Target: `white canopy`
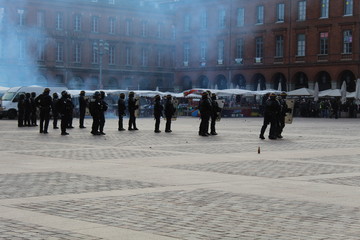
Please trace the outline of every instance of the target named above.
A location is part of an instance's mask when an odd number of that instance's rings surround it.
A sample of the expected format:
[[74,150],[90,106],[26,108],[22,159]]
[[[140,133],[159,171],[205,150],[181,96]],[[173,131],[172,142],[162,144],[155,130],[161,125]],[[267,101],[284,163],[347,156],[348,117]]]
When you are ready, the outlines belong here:
[[313,96],[314,94],[314,90],[307,88],[299,88],[301,89],[297,89],[292,91],[287,92],[288,95],[291,96]]

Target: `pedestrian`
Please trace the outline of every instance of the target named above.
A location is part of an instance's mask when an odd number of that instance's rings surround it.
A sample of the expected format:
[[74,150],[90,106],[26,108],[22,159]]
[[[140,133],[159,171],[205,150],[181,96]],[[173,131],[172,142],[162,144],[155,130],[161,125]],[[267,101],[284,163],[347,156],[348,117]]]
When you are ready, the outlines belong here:
[[212,108],[211,103],[209,99],[208,94],[207,92],[203,92],[202,95],[202,97],[199,103],[199,107],[201,122],[199,128],[199,135],[202,136],[209,136],[210,134],[208,133],[209,127],[209,122],[211,115],[211,110]]
[[172,132],[171,127],[171,123],[173,115],[174,114],[176,109],[175,109],[172,101],[172,97],[169,93],[166,97],[165,105],[164,109],[164,113],[166,118],[166,123],[165,132],[169,133]]
[[210,134],[213,135],[217,135],[216,129],[215,127],[217,119],[221,111],[221,109],[220,109],[217,101],[217,97],[215,93],[212,93],[211,98],[212,111],[211,116],[211,122],[210,127],[211,131]]
[[84,121],[86,110],[87,104],[87,100],[86,102],[85,96],[86,92],[82,90],[79,95],[80,96],[79,99],[79,128],[84,129],[82,128],[87,128],[84,125]]
[[93,120],[92,125],[92,129],[91,133],[94,135],[100,135],[100,132],[98,131],[100,123],[101,102],[100,96],[100,92],[96,91],[90,101],[89,106],[90,113],[92,117]]
[[40,111],[40,133],[48,134],[48,128],[50,117],[50,113],[52,105],[52,97],[48,94],[50,94],[50,90],[49,88],[45,88],[42,94],[35,98],[36,105],[39,107]]
[[31,99],[30,97],[31,103],[31,125],[34,126],[38,126],[37,123],[37,106],[35,101],[36,95],[36,93],[35,92],[31,92]]
[[118,118],[119,116],[118,125],[118,131],[123,131],[126,129],[123,126],[123,118],[126,114],[125,113],[126,108],[125,101],[125,95],[124,93],[120,93],[118,103]]
[[129,92],[128,104],[129,118],[128,130],[130,131],[133,130],[138,130],[138,128],[136,126],[136,119],[135,112],[138,108],[139,107],[137,103],[138,99],[135,99],[134,96],[135,95],[133,91]]
[[69,101],[68,97],[68,93],[66,91],[62,91],[61,94],[61,98],[57,101],[55,106],[56,110],[60,116],[61,120],[60,129],[61,127],[61,135],[69,135],[68,131],[67,133],[66,130],[68,125],[69,119],[69,114],[71,107],[68,102]]
[[157,95],[155,96],[154,111],[153,115],[154,113],[155,124],[155,128],[154,132],[156,133],[160,133],[161,132],[159,128],[160,128],[160,120],[163,115],[163,107],[161,103],[161,99],[160,95]]
[[259,138],[261,139],[265,139],[264,134],[267,127],[270,123],[269,139],[277,139],[278,131],[278,118],[281,107],[279,102],[276,98],[276,94],[272,92],[269,96],[268,100],[266,100],[264,112],[264,119],[263,126],[262,126]]
[[18,109],[18,127],[23,127],[24,125],[24,121],[25,105],[25,96],[24,94],[20,94],[19,97],[17,105]]
[[99,133],[102,135],[107,135],[104,133],[105,117],[105,112],[107,111],[108,107],[108,105],[105,100],[105,93],[104,91],[100,91],[100,110],[99,129]]
[[31,113],[32,109],[31,104],[31,95],[30,93],[26,93],[25,95],[24,104],[24,126],[31,126]]

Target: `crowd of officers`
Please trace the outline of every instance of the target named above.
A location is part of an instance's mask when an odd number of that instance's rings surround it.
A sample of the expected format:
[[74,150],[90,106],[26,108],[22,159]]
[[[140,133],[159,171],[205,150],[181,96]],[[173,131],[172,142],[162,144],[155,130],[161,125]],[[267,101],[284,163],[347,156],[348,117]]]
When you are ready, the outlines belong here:
[[[61,135],[68,135],[67,128],[74,128],[72,124],[74,105],[71,99],[71,95],[66,91],[62,91],[60,99],[57,93],[53,93],[51,98],[49,88],[45,88],[42,94],[38,96],[34,93],[28,93],[20,95],[18,103],[18,127],[31,126],[37,126],[37,108],[39,109],[40,115],[40,133],[48,134],[49,121],[52,113],[53,123],[53,128],[58,130],[57,121],[61,118]],[[270,124],[269,139],[273,139],[282,138],[282,133],[285,126],[285,114],[291,111],[286,104],[286,93],[282,92],[278,97],[274,92],[263,96],[263,109],[264,121],[260,133],[260,139],[265,139],[264,134],[268,125]],[[97,90],[89,100],[85,98],[85,91],[81,91],[79,95],[79,128],[85,128],[84,121],[87,106],[93,119],[91,130],[91,134],[96,135],[105,135],[104,129],[105,123],[105,113],[108,109],[108,105],[105,100],[105,92]],[[217,135],[215,126],[221,115],[221,109],[218,104],[216,94],[207,91],[202,93],[198,108],[201,120],[198,134],[202,136]],[[124,131],[123,117],[126,115],[126,109],[129,113],[128,131],[139,130],[136,126],[136,113],[139,109],[139,99],[135,97],[134,92],[129,92],[127,103],[125,101],[125,93],[120,93],[118,103],[118,131]],[[176,109],[173,99],[171,95],[167,95],[163,105],[160,95],[156,95],[154,99],[154,109],[153,113],[155,121],[155,133],[160,133],[160,120],[162,116],[166,121],[165,132],[171,133],[171,121],[175,117]]]
[[[60,97],[54,92],[51,97],[49,88],[45,88],[42,94],[37,97],[35,92],[31,93],[21,94],[18,103],[18,127],[31,126],[38,126],[37,121],[37,117],[38,111],[40,117],[39,132],[44,134],[48,133],[50,119],[52,116],[53,122],[53,129],[59,129],[58,124],[58,119],[61,119],[60,127],[61,131],[61,135],[69,135],[66,129],[73,128],[73,117],[74,105],[72,101],[71,96],[67,91],[62,91]],[[81,91],[79,95],[79,129],[87,128],[83,125],[87,107],[92,117],[91,135],[105,135],[104,129],[105,123],[105,113],[108,109],[108,105],[105,100],[105,92],[101,91],[96,91],[88,100],[85,96],[85,91]],[[208,91],[203,93],[199,105],[199,109],[201,121],[199,128],[199,136],[217,135],[215,127],[216,121],[220,116],[221,111],[216,100],[216,95]],[[167,95],[163,100],[160,95],[156,95],[154,99],[154,109],[153,114],[155,122],[155,133],[160,133],[160,121],[162,117],[166,120],[165,129],[166,134],[172,132],[171,127],[172,120],[176,117],[176,107],[175,102],[171,95]],[[123,120],[127,110],[129,114],[128,131],[134,131],[139,130],[136,126],[136,119],[139,109],[139,99],[135,97],[134,92],[129,92],[127,102],[125,100],[125,93],[120,93],[118,103],[118,131],[125,131]]]
[[286,98],[287,94],[283,92],[278,96],[274,93],[265,94],[262,100],[264,120],[263,125],[261,129],[259,139],[265,139],[264,134],[268,125],[270,124],[269,138],[274,140],[278,138],[283,138],[282,133],[285,126],[285,117],[287,113],[292,111],[288,106],[286,102]]

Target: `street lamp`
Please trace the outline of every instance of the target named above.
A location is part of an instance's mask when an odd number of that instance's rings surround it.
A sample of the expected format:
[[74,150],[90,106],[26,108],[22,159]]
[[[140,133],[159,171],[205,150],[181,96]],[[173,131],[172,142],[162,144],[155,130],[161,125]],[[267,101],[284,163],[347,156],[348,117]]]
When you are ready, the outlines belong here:
[[109,44],[105,41],[101,39],[99,41],[94,43],[94,50],[98,53],[99,59],[99,89],[103,89],[102,75],[102,71],[103,55],[108,53],[109,51]]

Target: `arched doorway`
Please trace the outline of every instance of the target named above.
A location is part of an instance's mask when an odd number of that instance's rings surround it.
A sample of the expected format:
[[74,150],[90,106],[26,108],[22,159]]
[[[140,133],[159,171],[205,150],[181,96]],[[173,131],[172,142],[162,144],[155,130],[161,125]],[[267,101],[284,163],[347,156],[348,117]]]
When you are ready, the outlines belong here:
[[199,88],[209,88],[209,80],[206,76],[202,75],[198,78]]
[[233,88],[244,89],[246,89],[246,82],[245,78],[242,74],[238,74],[236,75],[235,75],[232,82]]
[[156,83],[155,86],[156,84],[155,89],[156,87],[155,91],[156,89],[160,90],[164,88],[163,79],[156,79]]
[[151,89],[151,83],[149,79],[142,79],[140,82],[140,83],[138,87],[139,90],[147,90]]
[[264,75],[263,75],[259,73],[254,75],[253,80],[254,85],[253,86],[253,90],[266,90],[266,83]]
[[115,77],[111,77],[107,82],[107,84],[103,87],[106,89],[119,89],[119,86],[118,81]]
[[221,89],[220,90],[228,88],[227,87],[227,80],[225,76],[223,75],[219,75],[216,77],[216,81],[217,89]]
[[281,87],[281,91],[287,91],[287,81],[285,76],[283,75],[285,74],[280,73],[276,73],[273,77],[273,89],[278,90],[279,90],[279,83]]
[[326,89],[331,89],[331,78],[328,72],[324,71],[322,71],[317,74],[316,80],[318,83],[319,87],[319,91],[328,90]]
[[193,87],[192,81],[190,77],[188,76],[184,76],[181,80],[181,84],[180,89],[183,91],[190,89],[194,88]]
[[307,75],[303,72],[297,72],[294,77],[295,89],[303,88],[307,88],[309,87],[308,83],[308,79]]
[[341,71],[340,77],[340,81],[336,84],[339,86],[336,86],[340,89],[343,82],[345,81],[346,83],[346,88],[347,92],[354,92],[356,89],[356,78],[352,71],[346,70],[342,72]]

